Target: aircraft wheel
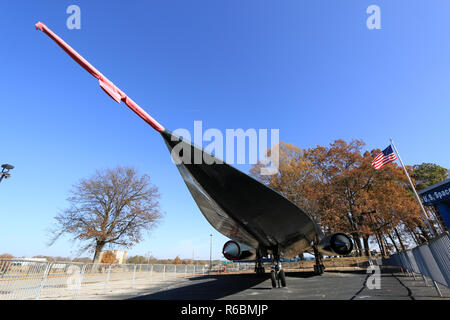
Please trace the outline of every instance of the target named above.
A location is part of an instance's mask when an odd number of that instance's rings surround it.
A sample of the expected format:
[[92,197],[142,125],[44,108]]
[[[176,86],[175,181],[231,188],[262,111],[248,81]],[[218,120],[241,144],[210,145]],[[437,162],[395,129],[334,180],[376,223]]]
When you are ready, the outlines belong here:
[[277,287],[277,284],[276,273],[273,269],[271,272],[271,279],[272,287],[275,288]]
[[280,280],[281,284],[282,287],[286,287],[286,282],[284,270],[280,270],[278,276]]

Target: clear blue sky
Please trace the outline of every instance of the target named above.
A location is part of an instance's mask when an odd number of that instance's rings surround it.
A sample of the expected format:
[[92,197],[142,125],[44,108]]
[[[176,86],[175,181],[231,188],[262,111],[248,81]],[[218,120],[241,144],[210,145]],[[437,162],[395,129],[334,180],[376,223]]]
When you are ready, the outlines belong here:
[[[16,165],[11,178],[0,183],[0,253],[8,252],[17,256],[50,255],[73,256],[77,248],[64,238],[51,247],[46,246],[48,228],[52,225],[54,216],[67,205],[66,199],[71,185],[98,169],[120,165],[132,165],[142,172],[150,175],[162,194],[161,204],[166,214],[164,221],[150,236],[130,250],[130,254],[152,253],[159,258],[190,257],[209,259],[209,234],[214,234],[213,258],[221,258],[221,246],[227,239],[215,231],[202,216],[178,173],[160,136],[123,105],[118,105],[101,91],[96,81],[73,61],[43,33],[34,30],[34,23],[42,21],[66,41],[138,103],[169,129],[183,128],[192,129],[194,120],[202,120],[205,128],[280,128],[280,140],[305,148],[327,144],[336,139],[364,139],[368,149],[387,147],[392,136],[406,164],[430,162],[449,168],[450,40],[449,1],[304,1],[218,0],[140,1],[73,1],[7,1],[2,6],[0,55],[1,143],[0,162]],[[81,30],[68,30],[66,8],[73,3],[81,7]],[[381,7],[381,30],[368,30],[366,8],[373,3]],[[236,166],[247,173],[249,166]]]

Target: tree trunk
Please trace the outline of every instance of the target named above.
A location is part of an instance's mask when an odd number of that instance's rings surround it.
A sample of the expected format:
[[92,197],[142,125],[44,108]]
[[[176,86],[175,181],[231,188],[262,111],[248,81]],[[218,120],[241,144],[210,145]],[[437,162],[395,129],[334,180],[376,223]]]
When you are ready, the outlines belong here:
[[402,247],[402,251],[405,251],[406,249],[405,245],[403,244],[402,237],[400,237],[400,233],[398,232],[397,228],[394,228],[395,235],[397,236],[398,242],[399,242],[401,247]]
[[358,254],[358,256],[362,256],[362,248],[359,236],[357,233],[353,233],[352,236],[355,243]]
[[95,251],[93,261],[94,264],[96,264],[100,263],[100,255],[102,251],[105,244],[104,242],[98,242],[98,240],[96,244]]
[[389,231],[388,235],[395,248],[398,254],[400,251],[395,241],[390,232]]
[[381,231],[380,233],[380,237],[384,246],[386,255],[388,255],[392,252],[388,252],[389,246],[388,242],[385,236]]
[[405,245],[404,245],[400,235],[397,229],[398,228],[394,228],[394,231],[399,241],[400,245],[402,249],[402,251],[405,251],[406,249]]
[[383,241],[379,232],[376,232],[375,235],[378,243],[378,247],[379,245],[381,255],[384,257],[386,256],[386,252],[385,247],[383,243]]
[[418,228],[421,231],[422,235],[427,241],[431,239],[428,232],[423,227],[419,225]]
[[366,256],[369,257],[371,257],[369,244],[368,237],[369,236],[363,236],[364,251]]
[[409,227],[407,227],[407,229],[409,232],[409,233],[413,239],[417,246],[420,245],[420,239],[414,231]]

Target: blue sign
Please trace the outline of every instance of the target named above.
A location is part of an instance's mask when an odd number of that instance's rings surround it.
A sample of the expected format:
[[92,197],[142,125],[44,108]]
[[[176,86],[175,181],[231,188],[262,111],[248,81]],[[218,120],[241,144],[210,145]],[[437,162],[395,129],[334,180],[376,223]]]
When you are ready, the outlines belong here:
[[450,200],[450,183],[448,183],[443,185],[426,192],[421,195],[423,200],[424,204],[429,205],[437,203],[446,200]]

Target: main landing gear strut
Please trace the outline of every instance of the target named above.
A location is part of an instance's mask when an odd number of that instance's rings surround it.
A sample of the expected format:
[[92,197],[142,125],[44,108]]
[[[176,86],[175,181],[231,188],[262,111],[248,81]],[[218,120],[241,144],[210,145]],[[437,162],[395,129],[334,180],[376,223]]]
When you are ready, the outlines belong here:
[[275,248],[271,256],[272,260],[271,271],[271,280],[272,286],[273,288],[280,287],[286,287],[286,282],[284,270],[282,268],[280,260],[280,253],[278,248]]
[[256,253],[255,271],[257,276],[259,277],[264,275],[265,273],[265,269],[263,265],[262,259],[263,255],[261,251],[261,249],[258,249]]
[[323,264],[323,257],[321,253],[317,250],[316,246],[313,246],[314,254],[315,258],[314,273],[316,275],[320,275],[324,273],[325,268]]

